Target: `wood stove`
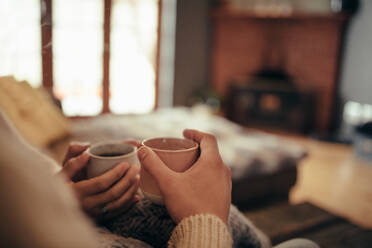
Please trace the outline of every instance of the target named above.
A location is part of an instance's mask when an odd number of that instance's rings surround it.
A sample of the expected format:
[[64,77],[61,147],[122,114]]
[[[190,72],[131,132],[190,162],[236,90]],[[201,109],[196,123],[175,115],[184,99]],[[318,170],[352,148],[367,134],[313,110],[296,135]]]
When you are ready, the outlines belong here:
[[314,125],[314,100],[315,94],[311,92],[301,92],[296,86],[288,75],[280,70],[262,70],[254,75],[249,82],[243,83],[231,83],[227,98],[226,107],[226,114],[229,119],[244,125],[254,126],[292,131],[303,133],[307,133],[311,131]]

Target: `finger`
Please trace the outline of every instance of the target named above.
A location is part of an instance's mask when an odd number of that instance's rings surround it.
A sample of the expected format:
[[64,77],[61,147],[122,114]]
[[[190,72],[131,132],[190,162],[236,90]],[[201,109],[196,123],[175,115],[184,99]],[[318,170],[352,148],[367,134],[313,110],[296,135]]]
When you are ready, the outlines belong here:
[[138,177],[135,181],[125,193],[118,199],[112,202],[111,202],[104,207],[104,211],[108,211],[109,212],[117,210],[122,208],[126,208],[128,205],[138,201],[138,198],[134,197],[137,195],[135,195],[138,190],[139,186],[139,181]]
[[135,146],[138,148],[141,146],[141,143],[136,140],[132,139],[126,139],[128,140],[124,140],[123,143]]
[[130,188],[133,185],[138,181],[139,175],[138,177],[139,169],[137,166],[131,166],[129,169],[121,179],[110,188],[107,191],[91,196],[85,200],[85,204],[86,204],[88,208],[93,208],[93,207],[105,205],[122,197]]
[[136,202],[144,198],[144,197],[137,194],[138,192],[138,190],[137,190],[134,196],[134,201],[136,201]]
[[176,173],[169,169],[152,150],[144,146],[142,146],[138,151],[138,157],[140,161],[142,167],[154,177],[160,187],[161,190],[165,188],[162,188],[167,186],[162,184],[168,181],[175,176]]
[[97,177],[95,177],[91,179],[81,181],[75,184],[76,189],[79,193],[79,194],[83,196],[95,194],[106,191],[109,188],[123,176],[130,167],[128,163],[123,162],[123,163],[118,164],[117,166],[101,175]]
[[79,155],[89,148],[90,144],[89,143],[77,142],[73,142],[71,143],[70,143],[69,147],[62,164],[65,165],[66,162],[72,158],[77,156]]
[[216,153],[219,157],[219,153],[217,141],[215,137],[216,136],[214,136],[210,134],[201,132],[197,130],[187,129],[185,129],[183,133],[184,137],[190,139],[191,139],[199,143],[201,152],[200,156],[201,158],[206,156],[210,157],[211,156],[216,156]]
[[188,139],[191,139],[197,142],[198,143],[200,143],[204,136],[205,136],[204,133],[201,132],[197,130],[191,129],[185,129],[183,132],[184,137]]
[[105,208],[97,207],[88,211],[89,214],[94,217],[99,221],[105,221],[110,219],[126,211],[134,205],[134,204],[139,201],[135,198],[131,199],[131,200],[121,207],[115,210],[109,211],[105,210]]
[[70,179],[76,175],[82,168],[84,168],[89,160],[89,154],[85,152],[80,155],[67,161],[61,172],[66,175],[67,178]]

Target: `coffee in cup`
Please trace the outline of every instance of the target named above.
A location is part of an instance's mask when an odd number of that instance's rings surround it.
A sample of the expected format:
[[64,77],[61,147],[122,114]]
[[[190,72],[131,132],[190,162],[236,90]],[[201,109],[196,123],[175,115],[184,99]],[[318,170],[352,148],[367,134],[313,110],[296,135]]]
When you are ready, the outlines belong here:
[[137,157],[137,147],[132,145],[120,142],[103,142],[92,145],[88,150],[88,153],[90,157],[87,167],[87,178],[95,177],[101,175],[114,167],[118,164],[122,162],[126,162],[129,164],[139,164]]

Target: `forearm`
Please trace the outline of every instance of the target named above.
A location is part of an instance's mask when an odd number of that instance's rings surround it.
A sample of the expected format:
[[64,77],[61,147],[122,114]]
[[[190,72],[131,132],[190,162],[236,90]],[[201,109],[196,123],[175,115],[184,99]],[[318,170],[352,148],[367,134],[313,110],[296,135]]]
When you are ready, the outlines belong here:
[[222,220],[217,217],[213,215],[207,214],[202,214],[186,218],[180,222],[174,230],[168,244],[168,248],[186,248],[191,247],[212,248],[223,248],[232,247],[232,239],[228,231],[226,224]]

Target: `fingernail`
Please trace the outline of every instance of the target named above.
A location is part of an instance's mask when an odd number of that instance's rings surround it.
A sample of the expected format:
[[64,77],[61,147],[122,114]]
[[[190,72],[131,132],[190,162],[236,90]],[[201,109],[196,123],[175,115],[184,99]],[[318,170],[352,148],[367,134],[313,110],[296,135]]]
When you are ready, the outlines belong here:
[[138,151],[139,159],[142,160],[144,159],[147,153],[147,149],[145,147],[141,147]]
[[134,196],[134,201],[138,201],[142,199],[142,197],[137,195]]
[[120,169],[121,170],[125,170],[127,167],[127,163],[125,162],[123,162],[117,165]]
[[140,180],[140,177],[138,173],[131,181],[133,185],[135,185],[139,184]]
[[82,156],[85,158],[86,157],[90,157],[90,155],[88,151],[87,150],[83,152]]
[[71,143],[70,141],[70,146],[84,146],[82,147],[90,146],[90,143],[88,142],[82,142],[76,141],[72,141]]

